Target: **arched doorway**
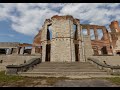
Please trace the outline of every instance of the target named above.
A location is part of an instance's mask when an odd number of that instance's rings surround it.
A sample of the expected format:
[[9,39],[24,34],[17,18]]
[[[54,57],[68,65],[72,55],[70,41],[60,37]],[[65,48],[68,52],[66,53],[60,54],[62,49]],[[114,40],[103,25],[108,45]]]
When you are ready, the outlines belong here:
[[78,37],[77,29],[77,25],[75,24],[73,24],[74,35],[74,39],[75,43],[74,41],[75,53],[75,60],[76,62],[80,60],[79,49],[79,45],[77,39],[78,39],[77,35]]
[[52,36],[52,34],[51,25],[48,25],[47,30],[47,37],[46,35],[47,42],[50,42],[48,43],[46,45],[46,55],[45,60],[46,62],[50,62],[51,52],[51,47],[50,40],[51,42]]
[[101,53],[104,55],[108,54],[107,49],[106,45],[105,47],[104,45],[102,49],[101,47]]

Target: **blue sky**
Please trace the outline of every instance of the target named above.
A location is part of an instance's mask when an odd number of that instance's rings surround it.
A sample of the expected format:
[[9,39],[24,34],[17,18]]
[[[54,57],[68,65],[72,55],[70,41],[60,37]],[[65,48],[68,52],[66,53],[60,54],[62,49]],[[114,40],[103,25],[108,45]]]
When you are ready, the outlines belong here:
[[0,3],[0,42],[15,42],[28,43],[32,43],[35,35],[36,35],[42,26],[45,20],[53,16],[54,15],[71,15],[75,18],[76,18],[80,19],[80,23],[85,24],[90,24],[105,25],[109,31],[109,26],[110,22],[114,20],[118,20],[120,23],[120,4],[118,3],[79,3],[57,3],[35,3]]
[[12,30],[11,26],[11,22],[9,21],[0,21],[0,32],[1,30],[0,37],[0,42],[18,42],[23,43],[27,42],[28,43],[32,43],[34,36],[30,36],[19,33],[13,30]]

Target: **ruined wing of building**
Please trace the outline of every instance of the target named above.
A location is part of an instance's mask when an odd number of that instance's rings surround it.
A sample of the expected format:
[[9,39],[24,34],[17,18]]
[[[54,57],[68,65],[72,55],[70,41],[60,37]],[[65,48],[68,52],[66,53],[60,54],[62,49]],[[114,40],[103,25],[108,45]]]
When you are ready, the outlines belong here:
[[111,32],[108,32],[108,31],[105,26],[97,25],[81,24],[79,19],[76,19],[69,15],[64,16],[60,16],[56,15],[52,17],[50,18],[52,19],[46,19],[43,26],[37,35],[35,36],[33,44],[34,45],[33,50],[34,51],[33,53],[35,54],[35,50],[39,50],[37,46],[40,46],[40,51],[42,55],[42,57],[41,57],[43,62],[48,61],[57,61],[68,62],[83,61],[84,63],[86,57],[90,55],[99,56],[107,55],[105,56],[119,55],[120,53],[120,44],[119,46],[120,41],[119,40],[120,30],[118,21],[114,21],[110,23],[110,26]]

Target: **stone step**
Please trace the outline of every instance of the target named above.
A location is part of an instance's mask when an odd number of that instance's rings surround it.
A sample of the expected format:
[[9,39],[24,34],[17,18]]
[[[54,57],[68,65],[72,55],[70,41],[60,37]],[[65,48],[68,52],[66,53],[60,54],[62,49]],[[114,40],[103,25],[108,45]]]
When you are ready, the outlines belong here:
[[108,75],[107,72],[106,72],[103,70],[98,69],[98,68],[91,64],[87,62],[75,63],[77,62],[73,63],[62,63],[58,62],[60,63],[56,62],[44,62],[46,63],[41,63],[37,65],[33,68],[33,70],[31,69],[26,72],[19,72],[19,75],[26,76],[34,76],[32,77],[36,76],[35,77],[39,76],[54,77],[59,77],[68,76],[73,77],[77,76],[75,77],[83,76],[88,75],[86,76],[93,75]]
[[36,66],[41,67],[65,67],[63,66],[68,67],[88,67],[86,66],[90,67],[88,66],[94,66],[91,64],[78,64],[80,65],[74,64],[75,65],[69,64],[55,64],[57,65],[53,64],[55,65],[51,64],[40,64]]
[[84,67],[91,66],[89,67],[93,66],[91,67],[95,66],[91,64],[89,65],[41,65],[43,64],[39,65],[41,64],[37,65],[39,67],[65,67],[63,66],[68,67]]
[[96,67],[34,67],[34,69],[90,69],[88,70],[93,69],[99,69]]
[[70,63],[58,62],[44,62],[40,64],[45,65],[81,65],[86,64],[86,65],[91,63],[88,62],[80,62],[82,63],[78,62],[79,63],[75,62]]
[[109,75],[105,72],[19,72],[20,77],[21,76],[25,76],[36,77],[44,76],[42,77],[69,77],[70,76],[72,77],[75,76],[73,77],[77,76],[75,77],[82,76],[88,75],[86,76],[92,75],[96,75],[94,76],[101,75]]
[[[85,71],[89,72],[93,71],[100,72],[102,71],[98,69],[91,69],[93,70],[87,69],[33,69],[32,72],[36,72],[34,71],[39,72],[52,72],[50,71],[55,72],[87,72]],[[104,70],[103,69],[103,71],[104,71]]]

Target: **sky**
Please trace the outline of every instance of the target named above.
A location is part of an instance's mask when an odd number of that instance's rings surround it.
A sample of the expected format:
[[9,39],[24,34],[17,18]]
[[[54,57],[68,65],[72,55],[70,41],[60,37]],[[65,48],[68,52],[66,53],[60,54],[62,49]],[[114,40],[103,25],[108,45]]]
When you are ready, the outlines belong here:
[[83,24],[87,24],[104,25],[110,32],[109,25],[112,22],[110,21],[117,20],[119,23],[120,21],[120,3],[0,3],[0,42],[13,42],[28,43],[32,43],[35,35],[36,35],[42,26],[45,20],[50,18],[54,15],[71,15],[75,18],[76,18],[80,19],[80,23]]

